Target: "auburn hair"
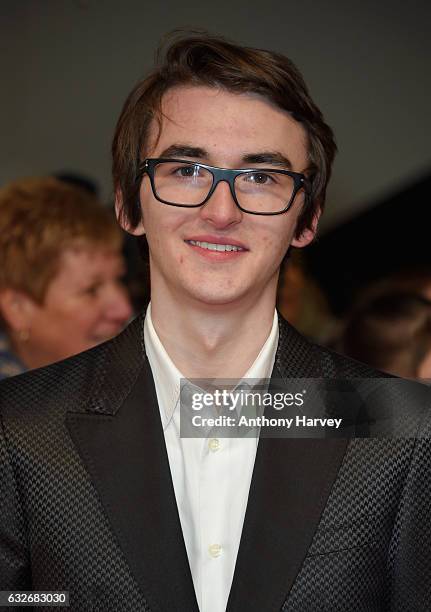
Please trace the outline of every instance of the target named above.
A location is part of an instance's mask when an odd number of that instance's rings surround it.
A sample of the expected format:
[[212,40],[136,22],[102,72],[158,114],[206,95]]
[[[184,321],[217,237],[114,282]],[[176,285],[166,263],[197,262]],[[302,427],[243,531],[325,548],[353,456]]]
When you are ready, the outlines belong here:
[[120,250],[122,242],[122,235],[113,215],[92,195],[81,188],[70,185],[53,178],[30,178],[11,182],[0,190],[0,289],[11,288],[25,292],[39,303],[43,303],[47,287],[58,271],[61,264],[61,254],[68,248],[90,248],[94,247]]

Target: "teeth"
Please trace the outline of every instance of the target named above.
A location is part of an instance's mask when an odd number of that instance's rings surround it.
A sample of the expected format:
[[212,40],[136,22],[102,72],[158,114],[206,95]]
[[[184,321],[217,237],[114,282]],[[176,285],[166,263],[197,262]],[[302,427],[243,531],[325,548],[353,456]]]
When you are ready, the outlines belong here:
[[209,250],[222,252],[229,251],[243,251],[244,249],[240,247],[228,244],[219,244],[189,240],[187,241],[194,246],[198,246],[205,249]]

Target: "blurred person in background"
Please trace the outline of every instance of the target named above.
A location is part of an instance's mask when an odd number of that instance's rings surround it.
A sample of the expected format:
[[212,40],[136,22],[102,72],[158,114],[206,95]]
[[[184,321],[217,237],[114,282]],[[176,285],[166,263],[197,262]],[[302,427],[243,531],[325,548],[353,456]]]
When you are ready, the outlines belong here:
[[0,189],[0,379],[63,359],[92,347],[115,336],[131,317],[132,311],[129,299],[121,281],[124,271],[124,263],[121,255],[122,235],[114,219],[96,198],[82,189],[64,183],[54,178],[33,178],[16,181]]
[[387,372],[406,378],[431,378],[431,301],[419,294],[391,290],[373,296],[361,301],[353,310],[347,321],[339,348],[345,354]]
[[337,322],[330,309],[327,298],[316,280],[309,274],[300,250],[292,249],[288,258],[283,264],[280,271],[277,296],[277,307],[282,316],[286,319],[299,331],[308,338],[319,343],[327,346],[337,329]]

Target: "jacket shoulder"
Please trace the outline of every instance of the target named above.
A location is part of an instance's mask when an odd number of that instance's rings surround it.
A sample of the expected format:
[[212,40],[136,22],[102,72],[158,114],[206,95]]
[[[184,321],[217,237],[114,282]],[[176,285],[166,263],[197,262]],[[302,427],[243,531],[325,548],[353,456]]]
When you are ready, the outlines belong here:
[[0,414],[5,418],[9,416],[23,412],[27,414],[38,414],[48,406],[54,404],[59,408],[63,406],[70,406],[72,398],[74,404],[79,405],[84,400],[86,384],[91,377],[95,364],[99,361],[101,354],[107,349],[96,347],[65,360],[0,381]]
[[392,375],[378,370],[364,363],[339,353],[331,349],[315,344],[313,344],[314,349],[319,356],[323,367],[328,376],[332,376],[342,378],[394,378]]
[[142,319],[138,317],[119,335],[106,342],[72,357],[39,369],[29,371],[17,376],[9,378],[0,382],[0,415],[4,418],[22,413],[35,416],[47,412],[84,411],[92,398],[104,398],[107,392],[114,402],[119,389],[124,389],[126,393],[142,362],[143,346],[141,342]]

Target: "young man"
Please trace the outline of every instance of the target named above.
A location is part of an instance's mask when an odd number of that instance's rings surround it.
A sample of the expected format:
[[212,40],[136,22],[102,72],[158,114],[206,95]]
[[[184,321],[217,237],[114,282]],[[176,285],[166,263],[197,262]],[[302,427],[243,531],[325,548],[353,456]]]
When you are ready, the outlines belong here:
[[164,63],[132,91],[120,116],[113,145],[115,184],[120,225],[148,242],[151,277],[151,307],[118,338],[78,357],[11,381],[2,387],[2,399],[0,583],[4,589],[68,589],[73,610],[243,611],[426,610],[429,606],[431,576],[430,545],[431,506],[429,501],[431,456],[429,439],[406,438],[374,440],[180,437],[180,378],[290,379],[295,378],[357,379],[377,376],[366,367],[312,345],[293,330],[274,310],[279,267],[289,247],[305,247],[314,237],[335,150],[332,134],[312,100],[297,69],[283,55],[232,45],[219,38],[195,37],[178,41],[169,47]]

